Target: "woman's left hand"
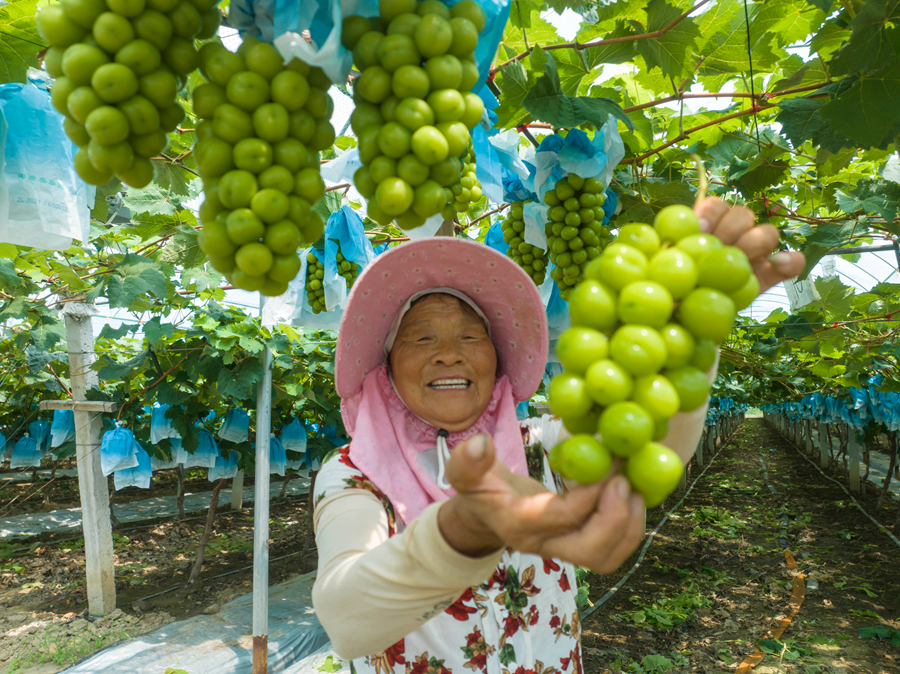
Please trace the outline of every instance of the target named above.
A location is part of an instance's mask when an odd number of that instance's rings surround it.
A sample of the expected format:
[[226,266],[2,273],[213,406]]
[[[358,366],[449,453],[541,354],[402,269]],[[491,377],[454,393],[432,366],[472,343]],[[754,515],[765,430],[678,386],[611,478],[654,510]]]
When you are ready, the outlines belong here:
[[551,493],[541,484],[531,478],[514,474],[501,462],[496,460],[493,444],[487,436],[476,436],[455,448],[447,465],[447,478],[457,493],[442,505],[438,518],[441,532],[448,544],[462,554],[477,557],[506,546],[522,552],[563,560],[599,573],[613,573],[637,547],[644,535],[645,519],[643,499],[632,491],[624,476],[617,476],[606,482],[578,487],[560,495]]

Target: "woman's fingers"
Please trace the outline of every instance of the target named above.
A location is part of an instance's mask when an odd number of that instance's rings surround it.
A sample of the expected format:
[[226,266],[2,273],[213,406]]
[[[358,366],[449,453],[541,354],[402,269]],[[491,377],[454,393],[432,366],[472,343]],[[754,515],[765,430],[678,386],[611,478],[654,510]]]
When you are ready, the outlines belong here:
[[447,480],[452,487],[459,493],[472,492],[495,463],[495,452],[493,443],[488,435],[477,435],[454,448],[445,467]]
[[799,252],[780,251],[769,258],[759,261],[753,268],[760,282],[760,294],[779,283],[797,276],[803,271],[805,264],[805,256]]
[[707,197],[694,209],[697,216],[700,221],[701,233],[712,233],[722,218],[729,211],[729,206],[723,201],[716,197]]
[[616,546],[610,552],[597,572],[607,574],[613,572],[623,564],[639,545],[646,533],[646,511],[643,498],[638,494],[632,493],[629,503],[630,515],[629,521],[624,534]]
[[543,556],[561,558],[599,572],[610,568],[609,564],[615,561],[611,556],[612,552],[618,550],[621,541],[628,535],[631,519],[630,488],[626,479],[619,475],[606,485],[595,509],[580,528],[570,533],[548,539],[539,553]]
[[734,245],[746,254],[751,264],[755,264],[760,261],[768,258],[777,247],[779,242],[780,236],[777,228],[769,224],[763,224],[752,228],[744,233],[737,241]]
[[743,206],[737,206],[728,210],[721,218],[711,231],[711,233],[721,240],[724,245],[733,245],[746,233],[754,227],[755,221],[755,216],[751,210]]

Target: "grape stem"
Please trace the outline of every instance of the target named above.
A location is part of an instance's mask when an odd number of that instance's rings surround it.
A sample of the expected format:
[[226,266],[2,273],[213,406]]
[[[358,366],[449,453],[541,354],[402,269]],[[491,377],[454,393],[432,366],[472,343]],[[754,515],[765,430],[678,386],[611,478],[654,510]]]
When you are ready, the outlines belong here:
[[706,196],[708,185],[708,180],[707,175],[703,161],[698,154],[692,154],[691,156],[696,163],[696,168],[698,176],[698,185],[697,194],[695,199],[694,208],[696,209]]

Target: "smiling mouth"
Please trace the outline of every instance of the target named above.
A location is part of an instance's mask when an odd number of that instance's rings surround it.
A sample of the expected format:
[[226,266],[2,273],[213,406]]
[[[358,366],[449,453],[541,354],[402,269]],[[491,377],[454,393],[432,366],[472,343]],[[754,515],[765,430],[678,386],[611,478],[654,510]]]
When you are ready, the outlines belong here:
[[472,381],[461,378],[455,378],[451,379],[439,379],[432,382],[427,385],[430,388],[436,390],[466,390],[472,385]]

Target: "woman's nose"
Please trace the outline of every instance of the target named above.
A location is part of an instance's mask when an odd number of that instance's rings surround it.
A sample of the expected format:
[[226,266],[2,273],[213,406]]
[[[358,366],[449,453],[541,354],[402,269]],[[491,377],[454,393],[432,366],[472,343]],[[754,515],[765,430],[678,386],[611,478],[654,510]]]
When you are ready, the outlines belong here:
[[438,347],[432,357],[433,364],[452,365],[462,364],[466,360],[464,352],[459,343],[455,340],[442,340],[438,345]]

